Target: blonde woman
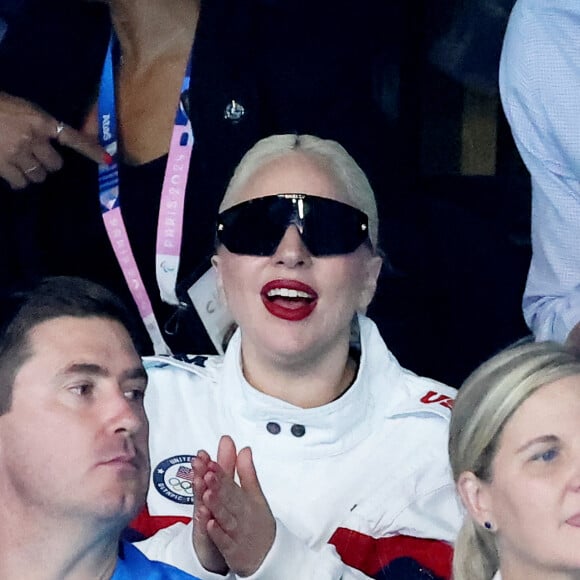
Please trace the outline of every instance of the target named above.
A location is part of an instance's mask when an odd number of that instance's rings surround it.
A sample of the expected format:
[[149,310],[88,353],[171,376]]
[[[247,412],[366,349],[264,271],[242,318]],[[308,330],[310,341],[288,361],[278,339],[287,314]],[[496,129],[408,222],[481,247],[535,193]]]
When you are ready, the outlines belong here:
[[[213,261],[222,294],[238,327],[223,357],[192,357],[185,361],[162,357],[146,360],[149,380],[146,404],[151,420],[150,439],[153,474],[147,503],[153,526],[194,519],[187,527],[179,523],[162,530],[142,547],[149,556],[197,573],[202,580],[233,580],[243,576],[255,580],[353,580],[449,577],[452,545],[462,520],[446,456],[448,421],[456,390],[403,369],[389,351],[373,322],[363,314],[372,298],[381,265],[376,202],[370,184],[352,157],[336,142],[306,135],[277,135],[259,141],[242,159],[224,196],[216,230],[218,243]],[[391,564],[403,556],[414,570],[395,574]]]
[[501,353],[480,367],[462,386],[453,411],[450,429],[449,454],[457,489],[468,513],[455,547],[453,570],[454,580],[568,580],[580,578],[580,359],[560,344],[547,342],[522,345]]

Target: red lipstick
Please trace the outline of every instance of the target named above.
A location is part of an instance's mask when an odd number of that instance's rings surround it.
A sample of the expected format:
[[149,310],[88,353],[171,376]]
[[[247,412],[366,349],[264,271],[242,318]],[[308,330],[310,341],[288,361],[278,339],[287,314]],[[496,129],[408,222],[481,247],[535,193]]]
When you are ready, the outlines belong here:
[[264,285],[261,291],[261,297],[264,304],[269,313],[278,318],[290,321],[299,321],[308,317],[316,307],[318,295],[314,289],[307,285],[297,280],[285,279],[273,280]]

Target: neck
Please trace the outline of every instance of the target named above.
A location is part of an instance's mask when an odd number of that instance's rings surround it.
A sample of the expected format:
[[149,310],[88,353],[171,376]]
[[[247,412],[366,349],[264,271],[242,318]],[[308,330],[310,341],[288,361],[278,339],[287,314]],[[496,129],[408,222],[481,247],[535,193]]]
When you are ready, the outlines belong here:
[[0,578],[7,580],[31,580],[41,578],[45,580],[109,580],[114,572],[118,555],[118,530],[109,528],[104,532],[101,523],[93,521],[74,522],[62,517],[51,517],[36,510],[19,510],[12,504],[7,504],[3,499],[3,508],[0,513]]
[[193,41],[193,37],[197,23],[201,0],[111,0],[110,5],[111,16],[114,29],[119,41],[124,61],[133,63],[137,65],[145,65],[168,53],[183,49],[184,44],[188,51]]
[[357,362],[349,357],[349,343],[347,338],[322,356],[315,356],[310,359],[300,356],[292,360],[275,357],[264,356],[263,351],[242,343],[242,358],[243,372],[247,381],[259,391],[302,408],[313,408],[325,405],[337,399],[350,387],[356,376]]

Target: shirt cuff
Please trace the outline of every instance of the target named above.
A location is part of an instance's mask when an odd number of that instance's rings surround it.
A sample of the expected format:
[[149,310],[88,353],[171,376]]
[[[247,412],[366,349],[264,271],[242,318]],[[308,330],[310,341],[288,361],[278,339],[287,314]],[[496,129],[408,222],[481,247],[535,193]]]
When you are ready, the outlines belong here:
[[345,565],[338,555],[334,546],[327,544],[319,550],[310,547],[302,540],[293,534],[280,520],[276,519],[276,534],[273,545],[260,566],[254,574],[244,577],[236,576],[235,578],[242,580],[293,580],[300,578],[300,580],[356,580],[369,579],[366,575]]

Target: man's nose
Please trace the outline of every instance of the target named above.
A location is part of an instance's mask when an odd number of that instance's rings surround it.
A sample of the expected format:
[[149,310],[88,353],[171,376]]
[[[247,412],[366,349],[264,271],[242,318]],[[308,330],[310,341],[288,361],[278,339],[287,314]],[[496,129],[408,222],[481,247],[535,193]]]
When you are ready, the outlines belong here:
[[106,405],[106,419],[111,429],[116,432],[126,432],[129,434],[134,434],[140,431],[146,423],[146,420],[142,402],[130,397],[135,396],[130,392],[124,392],[121,387],[117,387],[116,392],[111,394]]

